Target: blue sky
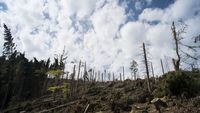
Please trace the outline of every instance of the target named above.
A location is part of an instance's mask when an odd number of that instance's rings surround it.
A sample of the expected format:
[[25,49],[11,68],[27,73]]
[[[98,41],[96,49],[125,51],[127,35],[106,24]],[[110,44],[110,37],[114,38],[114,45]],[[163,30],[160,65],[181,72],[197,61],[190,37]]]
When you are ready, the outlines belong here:
[[[163,64],[170,64],[169,66],[165,65],[165,69],[172,70],[171,59],[172,58],[176,57],[173,48],[173,42],[170,28],[172,21],[178,22],[179,20],[183,20],[188,26],[187,33],[183,35],[186,37],[192,37],[198,35],[200,30],[200,0],[83,0],[79,1],[71,0],[14,0],[0,0],[0,21],[1,25],[0,30],[0,37],[3,37],[3,32],[2,24],[5,23],[11,28],[17,48],[21,52],[26,52],[26,56],[31,59],[35,56],[39,59],[45,59],[49,57],[53,58],[56,53],[61,53],[64,47],[65,47],[69,54],[68,62],[72,61],[77,62],[81,59],[88,62],[88,67],[98,70],[102,70],[106,69],[112,72],[122,72],[122,66],[125,66],[126,73],[129,69],[131,60],[136,60],[139,64],[140,75],[143,76],[143,66],[141,58],[141,51],[140,49],[143,42],[150,44],[149,50],[151,63],[152,61],[154,65],[156,74],[160,74],[161,71],[160,66],[160,58],[165,59]],[[71,64],[67,64],[66,70],[72,70]],[[3,38],[0,38],[0,45],[3,45]],[[186,43],[190,43],[190,39],[186,39]],[[131,74],[127,73],[127,78]]]
[[146,8],[159,8],[163,9],[166,8],[173,3],[174,3],[174,0],[119,0],[119,4],[123,6],[124,4],[128,6],[125,7],[125,12],[128,13],[135,13],[133,14],[135,15],[131,14],[133,15],[130,14],[130,17],[128,18],[130,21],[138,19],[138,15]]

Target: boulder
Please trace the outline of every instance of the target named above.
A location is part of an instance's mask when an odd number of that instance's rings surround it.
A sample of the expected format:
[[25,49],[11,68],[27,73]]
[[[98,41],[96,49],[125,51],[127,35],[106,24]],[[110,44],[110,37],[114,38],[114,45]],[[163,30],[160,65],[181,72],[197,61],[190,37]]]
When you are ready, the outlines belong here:
[[163,99],[158,98],[154,98],[151,102],[153,105],[154,103],[154,107],[155,105],[156,110],[160,111],[161,107],[165,107],[166,108],[167,107],[167,103],[162,100]]

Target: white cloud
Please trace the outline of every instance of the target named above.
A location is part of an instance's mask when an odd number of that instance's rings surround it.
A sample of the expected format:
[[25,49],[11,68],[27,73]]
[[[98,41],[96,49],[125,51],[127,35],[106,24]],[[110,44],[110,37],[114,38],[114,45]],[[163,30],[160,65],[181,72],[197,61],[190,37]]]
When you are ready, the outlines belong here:
[[[67,51],[69,51],[69,61],[83,59],[81,60],[86,61],[90,68],[91,67],[102,70],[106,68],[111,71],[121,71],[121,66],[125,66],[126,71],[128,71],[131,59],[141,60],[138,56],[142,42],[149,42],[152,46],[148,48],[152,56],[152,60],[154,64],[156,75],[161,72],[159,59],[165,56],[170,58],[174,56],[167,53],[172,53],[172,41],[170,27],[172,21],[182,19],[189,25],[187,37],[191,37],[198,34],[200,29],[198,24],[200,23],[199,19],[200,17],[200,2],[197,0],[177,0],[175,3],[164,9],[154,8],[146,8],[139,16],[139,20],[137,20],[125,23],[129,15],[125,15],[125,10],[129,5],[124,5],[120,6],[116,0],[83,0],[78,2],[73,0],[46,0],[47,2],[40,0],[29,1],[27,0],[20,0],[16,1],[10,0],[5,1],[8,7],[8,10],[0,14],[1,21],[6,23],[10,27],[12,28],[13,37],[19,37],[20,39],[15,38],[15,42],[16,42],[20,51],[25,51],[30,59],[35,56],[41,59],[51,57],[53,57],[55,52],[60,53],[65,46]],[[138,1],[136,4],[136,9],[142,9],[142,4]],[[148,24],[155,21],[160,21],[157,25]],[[145,0],[150,4],[153,0]],[[0,44],[2,45],[3,41],[1,37]],[[2,38],[2,26],[0,32]],[[70,65],[67,69],[71,69]]]
[[165,12],[164,11],[164,10],[156,8],[155,9],[149,8],[147,8],[143,10],[142,14],[140,14],[139,19],[141,20],[154,21],[158,21],[162,20],[162,16],[163,17]]
[[152,8],[148,8],[143,10],[139,17],[140,20],[153,21],[159,21],[167,23],[171,23],[172,21],[176,21],[180,19],[187,20],[193,18],[198,14],[199,16],[200,6],[200,1],[196,0],[189,0],[191,1],[185,0],[178,0],[173,4],[172,4],[168,7],[164,9]]

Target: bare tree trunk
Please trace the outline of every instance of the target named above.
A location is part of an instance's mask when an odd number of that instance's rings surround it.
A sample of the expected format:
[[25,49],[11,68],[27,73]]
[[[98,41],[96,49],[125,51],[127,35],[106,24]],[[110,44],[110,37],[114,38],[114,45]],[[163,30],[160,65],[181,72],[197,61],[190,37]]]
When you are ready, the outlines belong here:
[[88,79],[89,79],[87,73],[86,61],[84,67],[84,72],[83,77],[85,83],[87,78]]
[[113,73],[113,81],[115,81],[114,72]]
[[96,80],[95,79],[95,72],[93,67],[92,74],[92,81]]
[[81,61],[80,59],[78,70],[77,80],[76,87],[76,92],[78,92],[79,82],[80,70],[81,65]]
[[104,72],[104,78],[106,82],[106,78],[107,74],[105,69]]
[[134,72],[134,80],[137,80],[137,72]]
[[74,95],[76,90],[75,86],[76,88],[75,83],[75,79],[74,81],[75,77],[76,72],[75,74],[76,70],[76,65],[74,65],[73,72],[71,75],[71,79],[72,77],[71,82],[71,87],[70,85],[71,92],[71,96],[74,97],[76,96]]
[[162,70],[163,76],[164,74],[164,69],[162,59],[160,59]]
[[155,80],[154,69],[152,61],[151,63],[152,75],[155,83],[156,78]]
[[86,84],[86,80],[89,80],[87,70],[86,63],[85,61],[84,70],[83,76],[84,82],[84,87],[85,91],[87,88]]
[[175,71],[179,71],[180,69],[180,59],[181,59],[179,51],[179,43],[178,45],[179,39],[178,41],[176,29],[174,23],[173,21],[172,25],[171,29],[172,29],[173,36],[175,43],[176,48],[175,46],[176,52],[178,58],[176,61],[174,58],[172,59]]
[[123,80],[125,80],[124,69],[124,65],[123,68]]
[[83,81],[83,74],[81,70],[80,77]]
[[94,80],[96,83],[97,79],[97,72],[95,72],[95,76]]
[[101,74],[102,78],[102,83],[103,81],[103,73]]
[[98,81],[100,81],[100,77],[101,79],[100,75],[101,77],[100,72],[100,71],[98,71]]
[[147,83],[148,91],[151,92],[151,89],[149,77],[149,72],[148,65],[146,52],[145,43],[143,43],[143,45],[144,57],[146,69],[147,79]]
[[78,72],[77,81],[79,82],[80,71],[81,63],[81,59],[79,63]]
[[110,82],[111,73],[109,71],[108,75],[108,79]]
[[152,61],[151,64],[152,73],[153,79],[155,77],[154,74],[154,69]]

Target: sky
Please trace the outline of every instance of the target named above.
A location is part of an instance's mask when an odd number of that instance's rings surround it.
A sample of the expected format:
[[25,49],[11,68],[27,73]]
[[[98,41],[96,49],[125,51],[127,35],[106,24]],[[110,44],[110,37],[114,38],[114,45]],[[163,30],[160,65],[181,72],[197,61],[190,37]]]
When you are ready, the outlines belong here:
[[76,63],[80,60],[87,61],[88,68],[95,68],[95,70],[105,70],[112,72],[122,72],[122,66],[125,66],[126,77],[130,77],[129,69],[130,63],[133,59],[139,63],[140,76],[143,76],[144,65],[142,63],[142,42],[147,43],[149,60],[153,63],[155,74],[159,75],[161,72],[160,63],[160,59],[163,59],[165,71],[173,70],[171,59],[175,57],[172,33],[171,32],[171,25],[174,20],[176,25],[179,21],[183,21],[188,25],[187,32],[183,37],[187,37],[186,42],[190,40],[191,38],[200,34],[200,0],[78,0],[9,0],[0,0],[0,47],[1,45],[0,51],[2,54],[3,41],[3,22],[10,28],[14,38],[14,41],[17,45],[17,50],[26,53],[26,55],[30,60],[34,57],[41,59],[53,58],[57,54],[61,53],[64,48],[68,51],[68,57],[66,66],[66,70],[72,70],[71,63],[72,61]]

